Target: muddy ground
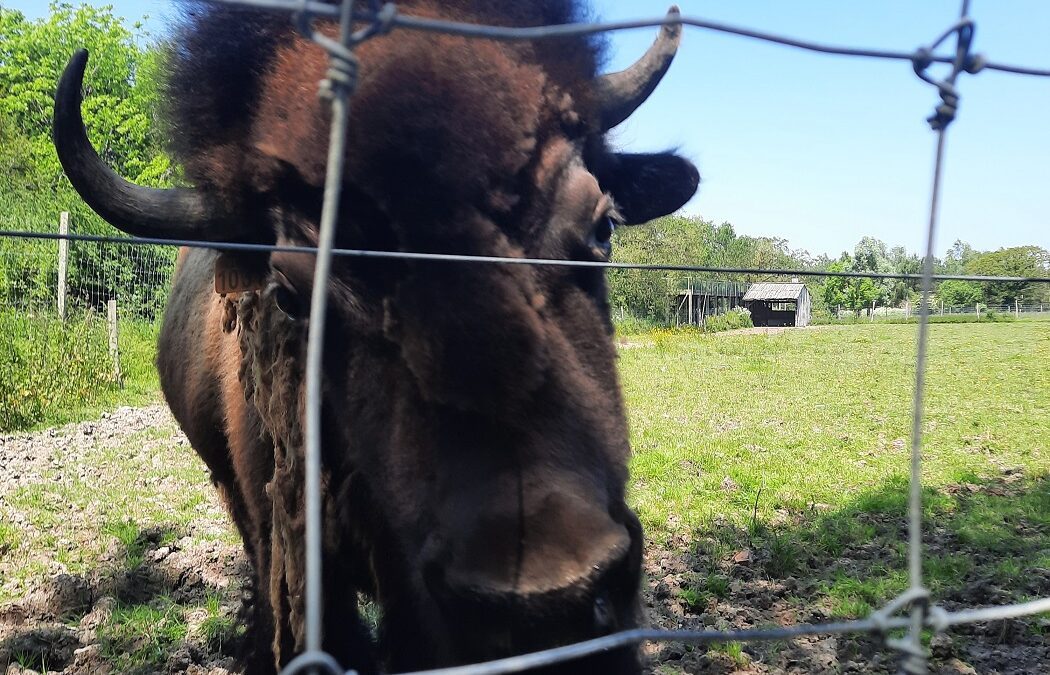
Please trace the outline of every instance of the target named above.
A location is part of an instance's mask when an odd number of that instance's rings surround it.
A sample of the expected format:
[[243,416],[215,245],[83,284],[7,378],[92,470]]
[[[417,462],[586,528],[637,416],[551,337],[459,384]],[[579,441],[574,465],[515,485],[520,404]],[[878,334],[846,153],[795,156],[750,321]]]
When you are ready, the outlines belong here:
[[[241,607],[246,599],[246,564],[226,517],[187,445],[163,406],[120,409],[98,420],[35,433],[0,436],[0,604],[0,671],[11,673],[50,672],[76,674],[138,671],[219,675],[235,671]],[[651,545],[646,553],[645,601],[652,626],[670,629],[743,629],[841,620],[826,596],[826,581],[834,574],[858,574],[900,561],[881,541],[904,537],[898,519],[863,513],[879,537],[875,542],[851,544],[833,561],[794,548],[786,566],[782,549],[744,535],[720,538],[730,547],[705,545],[719,533],[681,531],[662,546]],[[796,641],[694,648],[680,643],[646,645],[649,673],[896,673],[897,657],[869,636],[805,637]],[[1050,672],[1050,620],[1038,617],[965,627],[932,639],[934,673],[1022,674]],[[947,610],[1050,595],[1050,569],[1027,569],[1018,585],[1005,589],[975,565],[937,598]],[[120,504],[128,471],[144,495],[158,494],[150,509],[133,508],[126,529],[113,529],[106,503]],[[990,491],[1008,500],[1021,483],[1015,470],[994,484],[956,488],[973,492]],[[927,539],[929,556],[958,551],[959,543],[947,532],[935,529]],[[68,504],[54,503],[53,494],[35,486],[65,485]],[[166,503],[197,492],[201,496],[176,507],[193,512],[166,511]]]

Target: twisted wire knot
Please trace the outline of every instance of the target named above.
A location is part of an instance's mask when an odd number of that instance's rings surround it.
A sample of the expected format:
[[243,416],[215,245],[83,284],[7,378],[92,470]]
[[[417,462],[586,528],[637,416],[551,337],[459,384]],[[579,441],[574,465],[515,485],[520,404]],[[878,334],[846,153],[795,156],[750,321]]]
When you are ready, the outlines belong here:
[[330,54],[330,63],[324,80],[320,81],[319,94],[324,100],[331,101],[343,94],[352,94],[357,87],[360,63],[355,54],[349,50],[332,50]]
[[[942,101],[935,109],[935,113],[926,119],[934,131],[944,130],[956,117],[960,98],[954,85],[958,75],[963,72],[974,74],[981,71],[988,63],[982,55],[971,53],[975,29],[973,22],[965,17],[943,34],[929,47],[920,47],[913,54],[911,60],[914,72],[923,80],[937,87]],[[933,50],[952,34],[957,35],[956,55],[952,65],[952,70],[944,80],[935,80],[927,71],[934,62]]]

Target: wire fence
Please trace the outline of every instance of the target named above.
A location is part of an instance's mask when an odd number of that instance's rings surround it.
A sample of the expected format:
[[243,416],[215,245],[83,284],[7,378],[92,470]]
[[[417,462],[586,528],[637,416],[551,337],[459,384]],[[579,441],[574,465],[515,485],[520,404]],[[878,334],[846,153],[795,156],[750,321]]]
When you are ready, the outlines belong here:
[[[925,628],[940,633],[960,624],[1024,616],[1050,611],[1050,598],[1022,604],[949,612],[933,603],[922,576],[921,479],[924,381],[930,314],[936,311],[930,296],[935,279],[1040,283],[1043,277],[994,277],[933,274],[933,247],[947,127],[953,120],[959,100],[955,86],[958,76],[988,70],[1050,78],[1050,70],[995,63],[971,52],[974,24],[968,15],[969,3],[964,0],[960,17],[930,44],[909,53],[829,46],[678,15],[643,21],[520,28],[473,25],[402,15],[393,3],[368,2],[366,10],[356,11],[352,0],[333,3],[284,0],[216,0],[223,4],[287,11],[298,27],[330,53],[331,69],[321,88],[334,107],[328,174],[319,245],[316,249],[166,240],[141,240],[121,242],[105,237],[8,232],[3,235],[41,241],[41,258],[54,257],[55,243],[42,240],[60,239],[82,247],[116,245],[155,250],[158,244],[177,244],[229,250],[298,251],[316,255],[317,272],[312,301],[307,370],[306,479],[306,552],[307,582],[306,651],[284,669],[285,675],[307,671],[343,673],[338,664],[321,650],[321,529],[319,417],[324,307],[331,256],[439,261],[457,264],[554,265],[714,273],[913,279],[921,282],[922,299],[918,304],[919,331],[912,419],[908,554],[909,588],[898,598],[866,619],[853,622],[794,626],[775,629],[715,632],[634,630],[555,649],[477,665],[429,671],[454,675],[510,673],[564,662],[617,647],[670,640],[698,644],[727,641],[780,640],[806,635],[866,632],[884,636],[887,647],[902,654],[902,670],[911,673],[927,673],[927,652],[921,640]],[[333,240],[350,108],[358,64],[352,48],[366,40],[395,30],[427,31],[493,40],[537,40],[660,25],[685,25],[832,55],[909,61],[916,75],[937,88],[941,101],[929,121],[937,136],[936,157],[923,272],[918,275],[629,264],[334,249]],[[93,286],[89,275],[80,277],[70,306],[88,314],[98,311],[98,302],[109,290],[126,282],[141,295],[131,304],[145,317],[151,317],[149,299],[166,291],[166,282],[149,276],[146,254],[139,272],[107,270],[104,248],[84,248],[84,260],[96,260],[107,281]],[[46,289],[25,288],[19,309],[28,312],[50,312]],[[319,34],[312,26],[317,18],[339,19],[339,40]],[[33,263],[0,257],[0,270],[17,278],[19,265]],[[935,63],[951,65],[949,76],[939,80],[927,71]],[[934,54],[941,45],[954,38],[955,46],[950,55]],[[903,638],[893,632],[905,630]]]
[[[0,334],[4,335],[0,357],[0,431],[27,429],[46,420],[64,420],[76,415],[76,411],[120,402],[130,393],[126,389],[150,388],[156,379],[151,356],[172,280],[176,250],[170,247],[142,247],[126,241],[80,241],[1,237],[0,242]],[[68,226],[68,214],[56,214],[55,230]]]
[[[170,246],[142,246],[131,240],[117,237],[94,240],[80,240],[55,234],[56,239],[25,236],[4,236],[0,241],[0,307],[40,316],[51,316],[73,319],[90,312],[104,313],[109,300],[118,299],[122,316],[152,322],[162,315],[170,288],[175,259],[175,249]],[[68,214],[56,214],[55,231],[62,227],[59,222],[68,223]]]
[[[931,317],[971,317],[976,320],[983,318],[994,320],[1000,317],[1011,317],[1017,319],[1035,319],[1050,318],[1050,303],[1040,303],[986,304],[981,302],[965,305],[944,304],[935,300],[929,310]],[[917,304],[906,304],[899,306],[877,306],[873,309],[853,310],[837,307],[830,313],[831,318],[846,319],[862,317],[872,319],[918,319],[919,312]]]

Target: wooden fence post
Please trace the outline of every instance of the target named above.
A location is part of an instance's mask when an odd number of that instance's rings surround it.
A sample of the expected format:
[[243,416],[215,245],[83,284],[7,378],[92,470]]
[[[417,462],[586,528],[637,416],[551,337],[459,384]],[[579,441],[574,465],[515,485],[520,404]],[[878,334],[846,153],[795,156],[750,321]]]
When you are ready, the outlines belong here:
[[109,350],[113,363],[113,374],[114,380],[121,388],[123,387],[122,376],[119,353],[119,339],[117,309],[117,302],[114,297],[107,302],[107,313],[109,340]]
[[[67,279],[68,239],[59,239],[58,280],[57,294],[58,312],[60,319],[64,321],[66,317]],[[65,236],[69,234],[69,212],[64,211],[60,213],[59,234]]]

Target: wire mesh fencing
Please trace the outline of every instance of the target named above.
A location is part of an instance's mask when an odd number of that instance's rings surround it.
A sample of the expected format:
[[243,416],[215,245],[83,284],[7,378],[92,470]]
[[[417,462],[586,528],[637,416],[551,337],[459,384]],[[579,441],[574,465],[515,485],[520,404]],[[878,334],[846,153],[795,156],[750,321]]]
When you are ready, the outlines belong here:
[[[676,15],[661,19],[629,22],[521,28],[470,25],[399,14],[396,4],[371,2],[358,13],[353,2],[330,3],[271,0],[221,0],[225,3],[289,12],[300,29],[328,51],[333,63],[321,93],[333,101],[333,118],[328,179],[318,248],[310,249],[253,245],[138,240],[136,244],[180,244],[231,250],[296,250],[318,254],[311,314],[323,320],[329,266],[332,256],[419,260],[457,264],[557,265],[689,272],[870,278],[905,278],[920,281],[922,298],[917,304],[919,328],[912,420],[908,539],[908,588],[896,599],[867,618],[851,622],[792,626],[768,630],[698,631],[633,630],[569,646],[478,665],[432,671],[459,675],[514,672],[560,663],[621,646],[669,640],[698,644],[729,641],[780,640],[806,635],[864,632],[884,636],[886,647],[901,654],[904,672],[927,673],[927,652],[921,641],[924,629],[940,633],[961,624],[1050,612],[1050,598],[1007,606],[949,611],[934,604],[923,578],[921,463],[922,458],[924,381],[930,314],[937,312],[931,296],[934,279],[1042,282],[1042,277],[934,276],[933,249],[946,133],[960,102],[955,82],[959,76],[989,70],[1036,76],[1050,76],[1050,71],[991,62],[972,52],[974,22],[968,17],[968,2],[964,2],[960,18],[929,45],[910,53],[828,46]],[[347,129],[353,118],[350,109],[358,65],[352,50],[358,43],[395,30],[429,31],[490,40],[535,40],[639,27],[681,24],[833,55],[898,60],[910,63],[916,75],[936,88],[941,101],[929,121],[938,138],[923,271],[918,275],[706,267],[673,265],[641,265],[399,252],[337,250],[333,245]],[[306,551],[307,581],[306,652],[289,664],[283,672],[342,672],[337,663],[321,651],[321,619],[322,613],[319,415],[323,325],[311,324],[307,369],[306,489],[307,515]],[[84,248],[82,269],[89,271],[94,260],[103,277],[80,276],[72,304],[89,317],[98,312],[98,301],[122,288],[139,289],[128,299],[133,311],[150,321],[157,306],[150,300],[166,291],[165,284],[150,278],[148,257],[123,268],[109,270],[105,249]],[[58,311],[48,272],[22,284],[10,301],[24,313]],[[40,240],[57,238],[82,246],[122,245],[102,237],[7,234]],[[340,40],[334,40],[313,30],[316,18],[339,19]],[[24,260],[4,260],[2,269],[20,280],[31,264]],[[939,80],[928,72],[935,63],[951,65],[949,76]],[[38,242],[41,262],[54,255],[54,242]],[[951,38],[955,40],[953,53],[943,57],[934,52]],[[1013,311],[1021,314],[1019,301]]]
[[[911,54],[887,54],[874,51],[830,48],[680,17],[676,11],[663,20],[619,24],[528,28],[520,29],[456,24],[430,19],[399,16],[395,4],[369,2],[370,13],[365,13],[366,28],[353,33],[354,2],[345,0],[334,7],[303,2],[284,4],[284,10],[297,11],[300,27],[311,25],[308,12],[340,17],[341,41],[313,38],[328,50],[333,66],[328,81],[322,85],[322,93],[333,99],[333,119],[325,207],[322,217],[316,279],[327,280],[346,139],[347,109],[354,82],[338,74],[356,73],[357,62],[350,50],[357,43],[395,28],[424,30],[489,39],[536,39],[666,23],[690,25],[827,53],[876,58],[896,58],[910,61],[916,76],[936,87],[942,101],[928,121],[938,137],[921,286],[920,319],[912,419],[908,541],[909,589],[868,621],[870,625],[858,625],[851,629],[887,633],[891,621],[898,620],[909,629],[904,637],[887,637],[886,646],[902,653],[901,670],[914,673],[928,672],[927,653],[922,643],[922,631],[928,626],[941,633],[950,625],[953,617],[930,602],[930,594],[923,582],[922,557],[922,494],[921,475],[924,384],[933,271],[934,247],[947,126],[954,120],[959,98],[955,85],[959,75],[991,68],[1049,76],[1050,72],[998,66],[971,52],[975,24],[969,17],[969,0],[963,1],[959,20],[929,45]],[[321,590],[319,381],[322,343],[312,327],[307,377],[308,400],[306,456],[307,546],[307,652],[287,666],[286,674],[307,670],[339,672],[337,664],[321,652]],[[484,665],[440,671],[451,673],[502,673],[557,663],[622,644],[638,644],[647,636],[622,634],[586,643]],[[937,61],[952,64],[948,76],[939,80],[927,71]],[[314,286],[313,306],[323,313],[325,300],[324,283]],[[954,55],[937,58],[933,52],[946,41],[955,37]],[[1050,607],[1049,601],[1011,610],[1017,615]],[[239,0],[240,4],[278,8],[282,3]],[[703,636],[678,635],[678,639],[703,642]],[[895,614],[910,613],[910,620],[895,619]],[[805,632],[805,626],[780,633]],[[726,634],[718,639],[734,639]]]
[[[0,430],[27,429],[46,419],[63,419],[76,409],[117,402],[125,397],[124,387],[140,388],[155,380],[150,355],[170,287],[175,251],[170,247],[143,247],[115,241],[75,241],[3,237],[0,241],[0,328],[5,336],[0,362]],[[56,214],[55,231],[68,224],[68,214]]]

